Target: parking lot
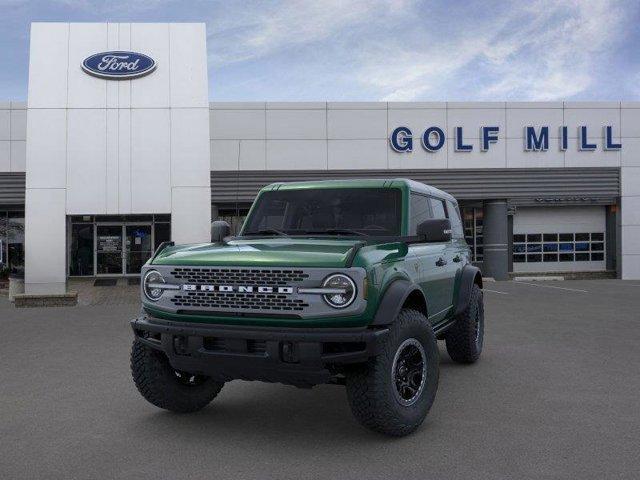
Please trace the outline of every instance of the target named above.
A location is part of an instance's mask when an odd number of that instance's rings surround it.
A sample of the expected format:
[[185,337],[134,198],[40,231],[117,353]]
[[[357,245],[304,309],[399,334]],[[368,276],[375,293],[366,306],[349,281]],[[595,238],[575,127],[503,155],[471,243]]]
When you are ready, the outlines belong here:
[[638,478],[640,435],[640,281],[595,280],[555,282],[493,282],[485,284],[486,322],[485,349],[479,364],[468,366],[453,364],[442,347],[439,394],[425,424],[412,437],[389,439],[361,428],[351,416],[343,387],[321,386],[308,391],[286,386],[235,381],[225,386],[219,397],[201,413],[184,416],[160,411],[143,400],[130,380],[128,352],[132,336],[127,322],[140,308],[134,303],[52,309],[14,309],[0,296],[0,477],[5,478],[181,478],[232,478],[413,479]]

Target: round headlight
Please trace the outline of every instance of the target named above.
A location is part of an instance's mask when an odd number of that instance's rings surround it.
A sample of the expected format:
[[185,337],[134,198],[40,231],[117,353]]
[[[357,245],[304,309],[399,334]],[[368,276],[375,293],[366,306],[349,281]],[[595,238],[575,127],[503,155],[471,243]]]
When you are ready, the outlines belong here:
[[350,305],[355,299],[357,290],[355,284],[351,278],[346,275],[340,274],[333,274],[325,279],[323,283],[323,288],[334,290],[334,292],[322,294],[326,303],[335,308],[344,308]]
[[155,270],[150,270],[145,274],[143,282],[143,290],[145,295],[149,300],[156,301],[162,296],[164,289],[157,286],[160,284],[164,284],[165,281],[161,274]]

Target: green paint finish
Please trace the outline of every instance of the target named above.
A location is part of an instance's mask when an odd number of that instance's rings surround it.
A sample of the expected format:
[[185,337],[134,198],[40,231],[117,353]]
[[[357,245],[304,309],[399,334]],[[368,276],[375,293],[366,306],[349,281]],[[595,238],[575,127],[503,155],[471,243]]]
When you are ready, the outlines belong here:
[[[352,266],[364,268],[367,274],[367,305],[363,313],[356,316],[341,316],[337,309],[335,317],[294,319],[290,318],[192,315],[171,314],[157,309],[151,304],[145,304],[145,309],[153,315],[161,318],[188,322],[264,326],[315,327],[347,327],[366,326],[373,321],[381,299],[391,283],[399,279],[407,280],[420,288],[426,297],[429,319],[434,325],[448,320],[459,288],[457,284],[462,268],[469,262],[469,250],[463,238],[459,237],[449,242],[433,243],[378,242],[360,248],[354,258]],[[151,263],[160,265],[192,266],[293,267],[343,268],[347,265],[354,247],[363,237],[326,236],[310,235],[303,238],[274,236],[267,238],[249,238],[230,240],[227,245],[203,244],[165,248]],[[411,217],[409,197],[412,191],[457,202],[450,195],[422,184],[403,179],[369,179],[273,184],[263,188],[258,195],[249,213],[251,218],[263,192],[278,190],[308,190],[344,188],[396,188],[401,190],[402,206],[401,233],[407,236]],[[437,266],[441,259],[447,263],[443,266]]]

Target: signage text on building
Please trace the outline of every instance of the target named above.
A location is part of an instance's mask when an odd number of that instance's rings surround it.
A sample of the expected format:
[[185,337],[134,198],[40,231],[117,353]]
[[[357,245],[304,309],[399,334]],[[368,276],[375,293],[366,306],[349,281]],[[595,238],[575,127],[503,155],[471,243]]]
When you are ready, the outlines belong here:
[[[548,126],[535,127],[531,126],[525,126],[523,135],[525,151],[547,151],[549,147],[549,141],[550,135]],[[398,152],[411,152],[413,148],[413,132],[407,126],[399,126],[393,130],[389,139],[391,148]],[[429,152],[436,152],[444,146],[446,137],[444,130],[437,126],[432,126],[425,129],[421,136],[422,147]],[[499,126],[481,126],[479,134],[480,150],[485,152],[489,150],[490,146],[498,141]],[[590,137],[588,126],[579,126],[577,133],[578,151],[595,151],[598,147],[598,143]],[[454,151],[459,152],[470,152],[474,149],[472,144],[466,143],[463,128],[458,126],[453,128],[454,144]],[[621,150],[623,144],[614,142],[613,126],[603,126],[601,149],[606,150]],[[558,135],[560,152],[567,150],[569,142],[569,132],[567,126],[560,126]]]

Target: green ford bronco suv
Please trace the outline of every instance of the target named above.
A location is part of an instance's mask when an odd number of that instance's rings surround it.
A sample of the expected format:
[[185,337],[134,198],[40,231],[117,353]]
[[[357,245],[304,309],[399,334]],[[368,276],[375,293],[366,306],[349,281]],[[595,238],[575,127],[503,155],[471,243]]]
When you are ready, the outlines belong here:
[[168,243],[161,245],[142,270],[142,315],[130,322],[135,336],[131,357],[132,376],[141,394],[153,405],[176,412],[199,411],[218,395],[225,382],[237,379],[279,382],[305,388],[327,383],[344,385],[353,414],[366,427],[391,435],[405,435],[415,430],[423,421],[435,399],[439,373],[437,339],[445,340],[448,353],[455,362],[470,363],[477,361],[483,346],[483,301],[481,272],[470,261],[456,199],[443,191],[406,179],[275,183],[261,189],[238,236],[231,237],[228,223],[217,221],[212,223],[212,243],[179,246]]

